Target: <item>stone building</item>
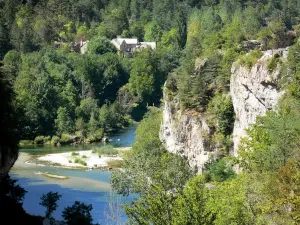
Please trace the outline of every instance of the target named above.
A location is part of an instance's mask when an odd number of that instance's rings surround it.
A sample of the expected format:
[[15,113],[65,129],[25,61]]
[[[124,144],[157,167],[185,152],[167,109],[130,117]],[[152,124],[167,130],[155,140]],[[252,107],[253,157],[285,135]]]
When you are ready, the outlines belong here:
[[124,38],[118,37],[110,41],[115,46],[118,51],[127,55],[132,55],[135,51],[146,48],[150,48],[155,49],[156,47],[156,42],[139,42],[137,38]]

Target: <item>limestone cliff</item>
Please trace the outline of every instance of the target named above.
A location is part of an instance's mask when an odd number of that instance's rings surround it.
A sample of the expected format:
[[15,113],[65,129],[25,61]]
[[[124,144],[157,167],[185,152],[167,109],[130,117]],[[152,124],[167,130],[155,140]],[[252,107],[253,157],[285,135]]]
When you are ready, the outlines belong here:
[[210,131],[210,129],[207,124],[205,116],[191,110],[183,111],[180,108],[180,103],[178,99],[170,99],[164,90],[163,121],[161,127],[160,137],[164,145],[169,152],[181,155],[182,156],[187,159],[191,167],[195,169],[200,172],[204,164],[208,159],[210,154],[209,140],[206,138]]
[[[269,64],[272,57],[277,57],[278,61],[284,61],[287,57],[287,49],[272,50],[265,51],[262,57],[250,68],[241,65],[237,62],[232,65],[232,73],[230,83],[230,92],[236,116],[235,117],[233,136],[233,145],[232,154],[236,155],[238,146],[240,142],[240,138],[245,134],[245,129],[255,122],[257,116],[265,115],[266,112],[274,108],[283,92],[279,87],[278,83],[280,79],[280,65],[275,62],[275,68],[270,68]],[[209,126],[208,118],[205,113],[201,113],[190,110],[180,110],[180,100],[173,95],[168,94],[168,90],[164,87],[164,94],[163,117],[161,128],[160,137],[166,149],[170,152],[181,155],[186,158],[191,166],[200,172],[210,156],[218,151],[214,148],[210,138],[214,131]]]
[[271,73],[268,67],[271,58],[277,56],[284,61],[287,57],[288,49],[279,49],[277,50],[271,50],[265,51],[263,55],[250,69],[244,66],[239,65],[238,62],[234,63],[232,67],[232,73],[230,83],[230,91],[236,117],[234,125],[233,138],[234,148],[232,152],[235,156],[237,153],[237,149],[239,145],[241,136],[244,136],[249,125],[254,124],[257,116],[263,116],[269,110],[274,109],[280,97],[283,93],[278,84],[280,80],[280,68],[279,64]]

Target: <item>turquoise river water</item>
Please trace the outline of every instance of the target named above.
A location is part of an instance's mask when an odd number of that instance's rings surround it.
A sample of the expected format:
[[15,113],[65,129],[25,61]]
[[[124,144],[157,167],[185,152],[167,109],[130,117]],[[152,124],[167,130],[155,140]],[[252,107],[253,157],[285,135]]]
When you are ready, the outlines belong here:
[[[45,215],[45,208],[39,205],[41,195],[50,191],[60,193],[63,197],[58,201],[59,206],[53,215],[55,219],[62,220],[61,214],[63,209],[67,206],[71,206],[75,201],[79,201],[93,205],[92,215],[95,223],[104,224],[111,224],[111,222],[107,219],[113,211],[114,214],[120,214],[121,220],[125,222],[126,218],[124,212],[118,213],[120,205],[125,202],[131,202],[136,196],[132,195],[126,198],[112,192],[109,182],[111,174],[109,171],[95,170],[88,171],[82,170],[72,170],[39,165],[25,164],[26,158],[33,154],[43,154],[73,151],[89,150],[96,146],[101,146],[103,143],[97,143],[93,144],[76,146],[50,147],[40,147],[24,148],[20,149],[20,153],[27,153],[26,157],[21,154],[10,173],[11,178],[18,179],[18,183],[27,190],[23,205],[24,208],[28,213],[36,215]],[[135,139],[135,132],[137,125],[134,125],[110,137],[110,144],[116,147],[130,147]],[[70,177],[68,180],[61,180],[48,178],[40,175],[38,172],[46,172]],[[114,209],[109,211],[109,205]]]

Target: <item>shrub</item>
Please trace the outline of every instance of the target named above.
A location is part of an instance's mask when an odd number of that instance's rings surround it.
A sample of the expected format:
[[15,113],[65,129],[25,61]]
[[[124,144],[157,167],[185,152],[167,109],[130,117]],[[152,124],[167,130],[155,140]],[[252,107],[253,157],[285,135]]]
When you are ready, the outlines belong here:
[[168,77],[166,84],[166,88],[172,92],[174,92],[174,93],[178,91],[177,85],[177,81],[175,76],[176,75],[172,74]]
[[218,132],[226,136],[226,135],[230,135],[232,133],[235,116],[234,110],[231,98],[229,94],[216,93],[214,97],[210,102],[208,106],[208,112],[211,116],[210,121],[212,125],[216,127],[217,131]]
[[269,72],[273,72],[277,67],[278,63],[279,63],[281,62],[280,57],[280,55],[279,54],[275,54],[272,58],[268,60],[268,63],[267,68]]
[[61,142],[62,143],[66,143],[64,144],[71,143],[73,141],[73,137],[69,134],[63,133],[61,136],[61,140],[60,138]]
[[240,57],[240,62],[239,60],[240,65],[245,66],[249,69],[254,65],[263,54],[264,53],[258,50],[254,50],[250,52],[249,53],[244,55]]
[[209,163],[206,166],[207,170],[204,172],[207,181],[213,181],[222,182],[226,180],[231,179],[236,177],[236,173],[234,171],[232,167],[232,163],[228,158],[224,158],[220,160],[213,160]]
[[95,148],[93,149],[93,153],[96,153],[97,152],[99,156],[104,155],[116,155],[118,154],[118,150],[114,148],[112,148],[114,147],[110,145],[106,145],[100,148]]
[[87,164],[85,161],[79,158],[76,158],[74,161],[74,163],[80,164],[84,166],[88,165]]
[[96,132],[91,133],[88,137],[89,142],[93,142],[100,141],[103,137],[104,133],[104,129],[102,128],[100,128],[95,131]]
[[79,154],[80,153],[72,152],[72,154],[70,155],[74,156],[78,156]]
[[34,139],[34,143],[40,145],[44,144],[45,140],[45,137],[43,136],[38,136]]
[[123,164],[123,160],[110,160],[112,161],[108,161],[107,164],[109,168],[122,168],[124,163]]
[[87,158],[87,156],[86,155],[82,155],[82,158]]
[[53,136],[51,140],[51,144],[55,145],[59,143],[60,142],[60,138],[57,136]]
[[21,146],[23,146],[34,145],[34,141],[30,140],[21,140],[19,144]]

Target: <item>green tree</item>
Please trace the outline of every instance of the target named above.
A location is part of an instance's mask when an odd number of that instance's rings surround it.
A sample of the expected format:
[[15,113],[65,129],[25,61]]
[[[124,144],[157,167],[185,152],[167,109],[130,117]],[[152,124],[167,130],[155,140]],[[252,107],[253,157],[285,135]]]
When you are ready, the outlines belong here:
[[108,52],[116,53],[116,48],[111,44],[109,39],[101,37],[91,39],[88,43],[88,53],[91,54],[97,54],[102,55]]
[[65,208],[62,213],[62,216],[67,225],[92,225],[92,220],[91,211],[93,208],[91,204],[89,205],[87,205],[78,201],[75,201],[75,202],[72,206],[68,207]]
[[42,195],[40,205],[44,206],[46,209],[46,213],[45,217],[47,218],[51,218],[53,212],[57,209],[58,205],[57,202],[62,196],[60,195],[56,192],[47,192],[49,193],[45,194]]
[[299,103],[292,99],[286,96],[282,102],[278,111],[279,112],[268,112],[266,116],[258,119],[256,124],[248,130],[249,139],[245,139],[240,153],[243,167],[248,170],[253,171],[269,172],[276,171],[287,163],[291,159],[297,158],[299,132],[298,132],[300,125],[298,119],[299,115],[298,111],[299,107]]
[[7,77],[12,83],[13,84],[17,76],[21,66],[22,62],[20,53],[14,50],[10,50],[5,56],[3,60],[4,65],[3,66],[3,70]]
[[74,122],[71,118],[66,108],[64,107],[59,107],[57,113],[57,118],[55,121],[55,122],[57,129],[57,133],[60,135],[64,133],[72,133],[74,130]]
[[142,52],[137,54],[134,58],[132,64],[132,69],[131,69],[129,82],[130,88],[131,93],[138,97],[141,101],[145,101],[145,102],[149,99],[151,95],[154,90],[154,70],[153,66],[151,62],[152,53],[151,50],[146,50]]
[[159,42],[162,35],[162,31],[158,23],[156,22],[151,22],[147,24],[146,23],[144,30],[145,28],[144,40],[146,41]]
[[206,196],[208,191],[205,186],[205,179],[200,175],[195,177],[188,181],[184,188],[182,193],[176,195],[176,199],[173,204],[172,213],[173,215],[172,220],[172,224],[177,225],[203,224],[209,224],[205,214],[205,205],[207,198]]

